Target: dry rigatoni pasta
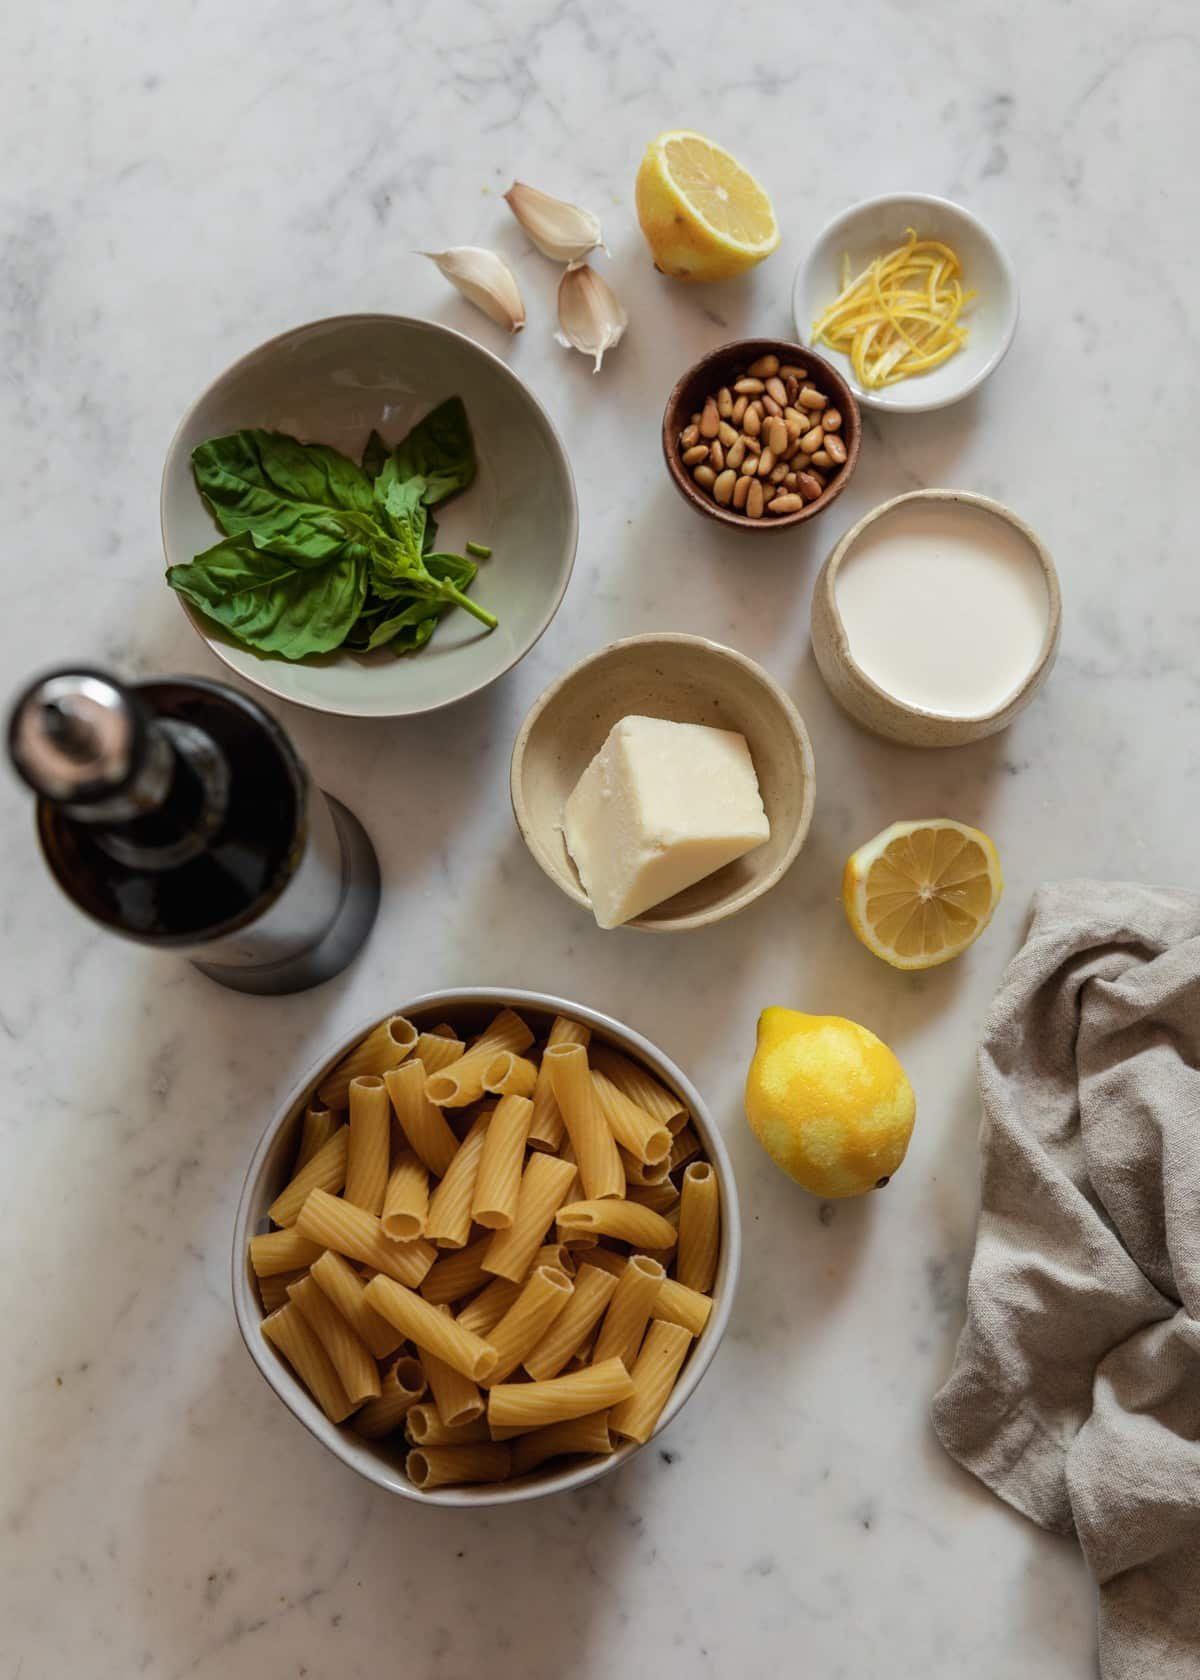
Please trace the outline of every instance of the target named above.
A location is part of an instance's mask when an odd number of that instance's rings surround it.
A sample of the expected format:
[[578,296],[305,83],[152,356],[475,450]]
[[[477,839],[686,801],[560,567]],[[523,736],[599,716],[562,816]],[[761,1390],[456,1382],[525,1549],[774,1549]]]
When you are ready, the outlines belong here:
[[510,1051],[504,1051],[485,1067],[483,1081],[484,1091],[492,1094],[530,1097],[536,1085],[538,1069],[533,1062]]
[[512,1225],[520,1186],[525,1146],[532,1114],[532,1103],[523,1095],[507,1095],[502,1097],[489,1122],[481,1153],[470,1207],[471,1217],[477,1224],[489,1229],[505,1229]]
[[349,1144],[344,1195],[345,1200],[374,1215],[380,1215],[387,1185],[391,1126],[391,1108],[383,1079],[374,1075],[359,1075],[351,1080],[349,1087]]
[[335,1423],[343,1421],[355,1410],[323,1346],[298,1308],[290,1301],[262,1321],[262,1333],[283,1356],[329,1418]]
[[566,1239],[575,1231],[596,1236],[611,1237],[627,1243],[641,1251],[674,1248],[677,1235],[675,1229],[664,1217],[653,1210],[622,1199],[607,1198],[603,1200],[585,1200],[560,1206],[556,1215],[558,1226]]
[[381,1224],[384,1235],[393,1242],[410,1241],[424,1233],[429,1204],[428,1169],[412,1150],[405,1150],[395,1157],[388,1177],[381,1215]]
[[496,1234],[484,1262],[484,1271],[516,1281],[523,1279],[559,1208],[577,1179],[574,1164],[546,1154],[534,1154],[527,1161],[518,1196],[517,1208],[512,1225]]
[[511,1471],[511,1454],[507,1446],[487,1444],[413,1448],[405,1460],[406,1474],[414,1486],[423,1489],[466,1483],[491,1483],[507,1479]]
[[312,1189],[319,1188],[333,1194],[340,1192],[345,1182],[348,1161],[349,1127],[341,1124],[301,1167],[268,1209],[268,1216],[278,1227],[293,1225],[303,1203]]
[[569,1277],[560,1268],[543,1266],[535,1269],[506,1313],[487,1333],[487,1341],[496,1350],[497,1360],[484,1382],[490,1387],[505,1380],[535,1348],[556,1317],[563,1311],[573,1295],[574,1287]]
[[719,1247],[720,1213],[718,1181],[712,1167],[707,1161],[693,1161],[684,1171],[680,1198],[676,1276],[680,1283],[703,1293],[711,1291],[715,1279]]
[[495,1278],[456,1314],[458,1321],[464,1328],[486,1338],[491,1329],[501,1320],[518,1297],[522,1288],[521,1283],[505,1278]]
[[475,1120],[431,1196],[426,1221],[426,1234],[431,1241],[444,1248],[461,1248],[466,1245],[471,1227],[471,1205],[491,1114],[481,1114]]
[[309,1239],[295,1227],[295,1226],[253,1236],[249,1242],[249,1257],[252,1268],[259,1278],[290,1271],[304,1270],[318,1257],[326,1244]]
[[673,1134],[685,1125],[689,1116],[685,1105],[642,1067],[606,1045],[596,1047],[591,1057],[592,1065],[601,1072],[629,1099],[654,1119],[663,1122]]
[[587,1050],[583,1046],[564,1044],[547,1050],[544,1060],[551,1063],[551,1085],[573,1148],[585,1198],[622,1197],[625,1187],[625,1178],[613,1133],[603,1115],[590,1075]]
[[667,1160],[671,1152],[672,1136],[665,1124],[656,1120],[628,1098],[600,1071],[592,1069],[591,1078],[601,1112],[617,1144],[644,1166],[655,1166]]
[[392,1016],[381,1023],[359,1044],[353,1048],[338,1066],[322,1080],[317,1092],[318,1101],[329,1108],[340,1109],[347,1107],[350,1082],[359,1075],[382,1075],[389,1069],[398,1065],[410,1055],[417,1041],[417,1033],[411,1022],[401,1016]]
[[494,1439],[501,1432],[516,1434],[615,1405],[634,1393],[633,1379],[618,1359],[612,1359],[604,1363],[546,1381],[502,1384],[490,1389],[488,1401],[488,1423]]
[[302,1122],[301,1135],[293,1171],[298,1174],[340,1126],[342,1117],[334,1110],[318,1106],[310,1106],[306,1111]]
[[614,1406],[609,1417],[609,1428],[618,1436],[645,1442],[653,1432],[691,1344],[690,1332],[675,1324],[655,1319],[647,1332],[632,1374],[633,1390],[629,1398]]
[[433,1304],[437,1305],[457,1302],[489,1281],[491,1276],[483,1270],[483,1263],[492,1240],[492,1234],[486,1231],[483,1236],[460,1250],[446,1252],[437,1260],[420,1287],[421,1294]]
[[384,1075],[384,1082],[398,1126],[408,1144],[436,1178],[444,1175],[459,1146],[459,1141],[441,1113],[425,1096],[426,1069],[423,1061],[416,1057]]
[[513,1476],[521,1475],[558,1456],[605,1455],[612,1452],[614,1445],[608,1426],[608,1411],[602,1410],[581,1417],[562,1421],[514,1438],[511,1444]]
[[379,1439],[394,1433],[402,1427],[408,1414],[426,1391],[426,1383],[424,1373],[418,1360],[407,1356],[398,1360],[381,1375],[381,1394],[363,1406],[353,1420],[353,1428],[366,1439]]
[[324,1348],[350,1401],[356,1406],[380,1395],[380,1380],[376,1362],[366,1345],[313,1279],[309,1275],[289,1287],[289,1299],[300,1311]]
[[427,1077],[426,1094],[430,1101],[442,1107],[455,1108],[467,1106],[481,1098],[485,1071],[496,1057],[505,1051],[520,1052],[533,1043],[533,1036],[523,1021],[510,1010],[503,1010],[459,1060]]
[[431,1305],[414,1292],[386,1276],[378,1275],[366,1285],[366,1296],[369,1304],[411,1340],[420,1350],[431,1352],[472,1380],[477,1382],[487,1376],[496,1363],[495,1350],[479,1337],[461,1327],[452,1316]]
[[463,1021],[421,1031],[404,1017],[391,1017],[350,1052],[295,1117],[296,1166],[269,1209],[276,1228],[250,1239],[250,1257],[265,1310],[264,1332],[326,1412],[371,1442],[408,1437],[412,1485],[428,1488],[528,1474],[573,1456],[608,1454],[620,1440],[645,1440],[654,1429],[688,1351],[709,1321],[721,1236],[718,1182],[684,1105],[635,1061],[591,1039],[590,1028],[563,1016],[545,1017],[537,1038],[517,1013],[503,1009],[471,1043]]
[[320,1190],[313,1190],[305,1201],[294,1229],[321,1247],[330,1249],[415,1289],[423,1280],[436,1257],[436,1250],[422,1239],[402,1244],[393,1243],[384,1237],[379,1219],[354,1205]]
[[340,1313],[349,1322],[376,1360],[384,1360],[400,1348],[404,1340],[402,1334],[372,1310],[365,1299],[365,1284],[346,1259],[331,1250],[326,1250],[311,1266],[310,1275]]
[[609,1358],[618,1358],[631,1372],[665,1276],[665,1270],[660,1263],[641,1254],[635,1254],[629,1260],[618,1282],[598,1334],[592,1354],[593,1361],[599,1363]]
[[[550,1070],[543,1055],[533,1095],[534,1111],[528,1140],[531,1148],[557,1153],[560,1149],[566,1132],[550,1081]],[[591,1028],[562,1016],[556,1016],[551,1026],[545,1048],[571,1043],[587,1047],[591,1037]]]
[[547,1380],[558,1375],[566,1366],[573,1355],[583,1347],[603,1315],[617,1286],[617,1278],[584,1262],[575,1279],[574,1293],[561,1314],[553,1320],[541,1339],[522,1361],[525,1370],[533,1380]]
[[443,1423],[436,1408],[428,1404],[419,1404],[410,1408],[405,1418],[405,1432],[411,1444],[436,1446],[483,1442],[491,1439],[485,1416],[481,1416],[468,1424],[449,1426]]

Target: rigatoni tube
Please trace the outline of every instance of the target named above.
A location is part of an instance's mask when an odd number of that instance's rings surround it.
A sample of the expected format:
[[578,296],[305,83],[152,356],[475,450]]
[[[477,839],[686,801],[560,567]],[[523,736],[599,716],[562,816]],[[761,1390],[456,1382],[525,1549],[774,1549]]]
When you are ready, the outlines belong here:
[[462,1328],[451,1315],[445,1314],[413,1292],[388,1277],[379,1275],[366,1285],[366,1297],[371,1306],[423,1350],[430,1351],[476,1383],[486,1376],[496,1364],[496,1351],[481,1338]]
[[610,1414],[609,1425],[614,1434],[644,1443],[652,1434],[692,1342],[689,1332],[677,1325],[655,1320],[647,1332],[632,1374],[633,1392],[628,1399],[615,1406]]
[[300,1211],[294,1230],[322,1248],[329,1248],[404,1284],[415,1287],[422,1282],[437,1255],[431,1244],[421,1239],[403,1244],[392,1243],[384,1236],[379,1219],[357,1207],[318,1189],[311,1192]]
[[488,1401],[488,1422],[494,1438],[501,1432],[522,1433],[551,1423],[581,1416],[614,1405],[634,1393],[633,1380],[619,1360],[613,1360],[543,1382],[502,1384],[491,1389]]
[[551,1064],[551,1085],[575,1154],[585,1197],[592,1199],[623,1196],[625,1179],[613,1133],[604,1117],[590,1076],[587,1050],[580,1045],[564,1044],[546,1049],[544,1060]]

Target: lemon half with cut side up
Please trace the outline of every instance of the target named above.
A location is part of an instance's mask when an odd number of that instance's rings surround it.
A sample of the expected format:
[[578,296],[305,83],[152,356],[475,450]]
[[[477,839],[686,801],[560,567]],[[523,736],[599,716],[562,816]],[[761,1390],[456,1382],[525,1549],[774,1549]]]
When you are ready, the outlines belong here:
[[964,951],[986,927],[1004,891],[998,852],[990,838],[980,830],[949,818],[894,823],[851,855],[845,865],[842,897],[846,916],[857,938],[882,960],[899,969],[919,970],[945,963]]
[[779,244],[779,229],[769,196],[755,178],[725,149],[696,132],[679,130],[661,133],[648,147],[637,176],[635,193],[638,218],[657,267],[666,275],[686,281],[713,281],[734,277],[765,259]]

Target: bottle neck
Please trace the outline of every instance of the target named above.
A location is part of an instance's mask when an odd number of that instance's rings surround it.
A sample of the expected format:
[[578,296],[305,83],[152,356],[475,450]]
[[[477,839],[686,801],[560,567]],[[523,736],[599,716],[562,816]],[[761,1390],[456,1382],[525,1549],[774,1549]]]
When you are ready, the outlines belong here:
[[190,723],[161,716],[149,721],[146,755],[133,782],[115,798],[93,805],[68,807],[71,816],[91,828],[96,845],[119,864],[131,869],[159,871],[174,869],[205,852],[220,829],[228,807],[231,774],[224,755],[209,735]]

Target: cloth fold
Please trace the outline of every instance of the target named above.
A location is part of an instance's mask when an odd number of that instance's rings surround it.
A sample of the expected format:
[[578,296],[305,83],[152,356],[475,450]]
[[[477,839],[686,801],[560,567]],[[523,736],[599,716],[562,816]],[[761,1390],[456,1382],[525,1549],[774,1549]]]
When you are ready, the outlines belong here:
[[1028,940],[1010,966],[986,1021],[978,1060],[982,1104],[982,1205],[968,1288],[967,1315],[950,1376],[932,1404],[933,1425],[946,1451],[1006,1501],[1046,1529],[1076,1534],[1099,1588],[1100,1668],[1105,1680],[1172,1680],[1200,1676],[1200,894],[1083,879],[1046,886],[1037,893]]

